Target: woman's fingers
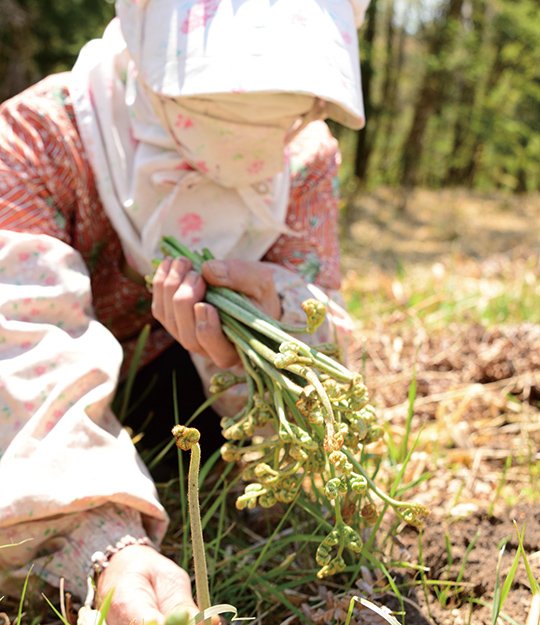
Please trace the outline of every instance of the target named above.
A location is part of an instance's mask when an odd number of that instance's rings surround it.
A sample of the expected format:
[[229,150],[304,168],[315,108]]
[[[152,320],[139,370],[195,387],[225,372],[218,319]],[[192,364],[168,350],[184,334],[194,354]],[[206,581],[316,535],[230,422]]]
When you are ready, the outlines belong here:
[[185,274],[184,279],[175,291],[169,294],[169,304],[171,307],[176,329],[176,338],[185,349],[206,355],[198,342],[196,334],[194,306],[203,300],[206,288],[205,282],[197,272],[190,271]]
[[206,261],[202,266],[202,274],[207,283],[218,286],[224,286],[244,294],[251,298],[258,307],[267,314],[277,319],[281,313],[281,305],[275,287],[272,269],[270,263],[258,262],[249,262],[236,259]]
[[162,323],[163,323],[164,315],[163,287],[163,282],[169,271],[171,263],[171,259],[164,259],[160,264],[155,273],[152,284],[152,315]]
[[100,602],[108,592],[112,592],[111,604],[107,616],[107,622],[111,625],[125,625],[131,623],[147,623],[154,621],[159,625],[163,625],[168,614],[175,606],[183,606],[192,617],[200,611],[192,599],[190,582],[188,574],[173,562],[150,547],[141,545],[130,545],[112,556],[99,578],[98,585],[98,595]]
[[194,306],[196,329],[196,337],[199,344],[218,367],[225,369],[239,363],[240,359],[236,350],[232,343],[227,339],[223,332],[218,312],[214,307],[206,303],[199,303]]
[[157,270],[153,280],[153,294],[152,311],[154,316],[175,339],[186,349],[207,356],[206,352],[199,344],[196,337],[194,305],[204,299],[205,289],[205,283],[199,274],[193,271],[191,262],[186,258],[164,259]]
[[164,317],[167,328],[175,328],[176,320],[176,316],[173,302],[173,298],[181,287],[189,273],[192,264],[186,259],[175,259],[171,262],[169,270],[163,282]]
[[247,262],[236,259],[224,261],[214,260],[203,263],[202,276],[193,270],[191,261],[183,259],[165,259],[160,265],[154,277],[152,309],[154,316],[177,341],[187,350],[210,358],[219,368],[228,368],[239,363],[239,357],[234,345],[225,337],[217,309],[203,301],[206,290],[206,283],[218,286],[225,286],[249,296],[259,308],[272,317],[278,318],[281,310],[279,299],[275,289],[272,270],[269,264],[258,262]]
[[171,297],[180,285],[183,280],[185,275],[191,268],[191,262],[187,259],[171,259],[167,258],[162,261],[157,269],[153,279],[153,289],[152,312],[155,318],[170,332],[171,330],[170,326],[174,323],[174,315],[172,314]]

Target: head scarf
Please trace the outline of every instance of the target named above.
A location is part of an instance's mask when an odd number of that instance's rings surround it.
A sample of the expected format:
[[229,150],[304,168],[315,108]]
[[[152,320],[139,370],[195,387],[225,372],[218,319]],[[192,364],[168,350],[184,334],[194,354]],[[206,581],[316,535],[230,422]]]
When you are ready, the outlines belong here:
[[149,272],[162,234],[172,234],[193,250],[208,247],[219,258],[236,257],[258,261],[282,232],[292,234],[285,225],[290,178],[286,144],[308,121],[327,116],[355,129],[364,125],[356,29],[368,2],[363,0],[117,0],[117,17],[107,28],[102,39],[90,42],[83,48],[73,70],[70,89],[81,136],[91,162],[104,208],[121,240],[127,262],[142,274]]

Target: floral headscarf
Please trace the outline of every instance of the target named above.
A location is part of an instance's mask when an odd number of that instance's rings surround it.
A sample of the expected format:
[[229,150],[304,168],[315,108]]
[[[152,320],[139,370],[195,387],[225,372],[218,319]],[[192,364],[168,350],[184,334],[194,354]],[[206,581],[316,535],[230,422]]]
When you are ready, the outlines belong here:
[[364,125],[356,29],[368,2],[363,0],[117,0],[117,15],[102,37],[84,46],[72,73],[71,91],[80,132],[93,167],[103,205],[122,242],[127,262],[142,274],[148,272],[162,234],[172,234],[194,250],[209,247],[218,258],[237,257],[258,261],[281,233],[289,232],[285,224],[289,190],[289,171],[286,143],[309,120],[328,116],[355,129]]

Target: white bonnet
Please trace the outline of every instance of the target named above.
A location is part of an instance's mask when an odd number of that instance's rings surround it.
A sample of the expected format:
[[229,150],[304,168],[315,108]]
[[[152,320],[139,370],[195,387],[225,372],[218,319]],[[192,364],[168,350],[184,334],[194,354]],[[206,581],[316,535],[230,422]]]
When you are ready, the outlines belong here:
[[352,128],[361,128],[364,123],[358,44],[356,28],[362,22],[369,0],[117,0],[116,9],[127,45],[138,71],[138,77],[153,91],[163,96],[178,97],[225,93],[286,92],[308,94],[324,99],[327,103],[327,116]]

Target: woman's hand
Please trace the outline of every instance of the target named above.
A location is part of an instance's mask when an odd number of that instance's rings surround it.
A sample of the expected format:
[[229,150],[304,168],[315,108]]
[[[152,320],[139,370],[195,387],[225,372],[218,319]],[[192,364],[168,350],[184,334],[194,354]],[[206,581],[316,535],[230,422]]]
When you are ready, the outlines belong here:
[[[124,625],[135,622],[140,625],[154,621],[159,625],[163,625],[168,614],[176,608],[185,608],[191,617],[197,614],[199,610],[192,598],[190,581],[187,573],[173,562],[151,547],[142,545],[131,545],[118,552],[111,557],[108,565],[100,575],[98,583],[98,601],[99,605],[109,591],[113,591],[112,600],[106,619],[108,625]],[[220,619],[213,619],[216,624]]]
[[222,261],[218,260],[205,261],[202,266],[202,276],[193,270],[190,261],[184,258],[166,259],[160,264],[154,277],[152,311],[154,316],[185,349],[209,357],[218,367],[226,369],[240,362],[235,348],[224,335],[217,310],[203,301],[207,284],[226,287],[245,294],[264,312],[274,318],[278,318],[281,311],[279,299],[275,288],[271,266],[262,262],[247,262],[236,259]]

